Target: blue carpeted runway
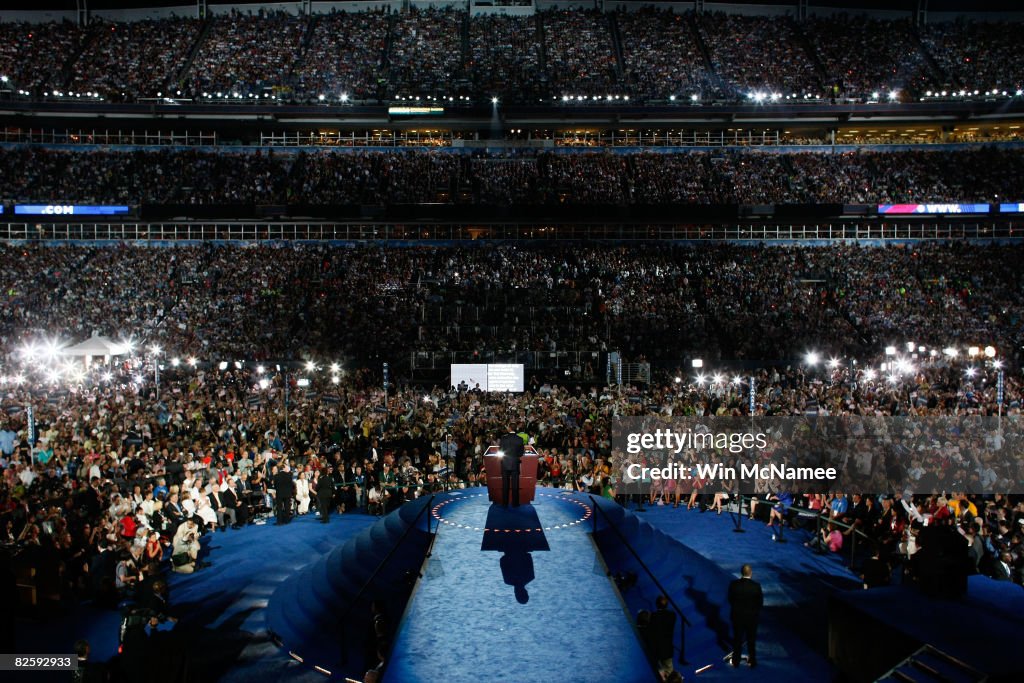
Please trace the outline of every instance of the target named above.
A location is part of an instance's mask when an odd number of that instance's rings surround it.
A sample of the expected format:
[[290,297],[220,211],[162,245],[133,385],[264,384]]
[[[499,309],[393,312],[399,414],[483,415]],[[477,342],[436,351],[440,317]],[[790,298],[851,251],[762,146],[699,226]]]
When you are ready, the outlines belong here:
[[[207,682],[254,683],[324,681],[326,677],[288,656],[288,650],[314,654],[326,664],[337,660],[338,634],[318,645],[316,635],[333,629],[345,597],[357,589],[398,537],[405,537],[406,557],[390,561],[419,567],[427,515],[439,535],[404,614],[393,617],[396,630],[386,680],[390,683],[426,681],[573,681],[626,683],[654,679],[631,622],[639,609],[651,609],[658,591],[621,539],[627,539],[686,615],[686,665],[677,664],[689,680],[831,681],[838,671],[826,660],[829,598],[844,600],[884,621],[895,609],[909,636],[930,640],[967,660],[992,642],[999,657],[984,656],[996,671],[1014,671],[1024,593],[1018,587],[973,577],[969,598],[958,602],[928,601],[906,586],[862,592],[856,579],[835,555],[817,555],[802,546],[805,534],[790,531],[790,544],[774,544],[765,525],[742,520],[747,533],[732,533],[734,517],[661,507],[634,514],[609,501],[541,487],[534,505],[511,510],[489,505],[483,488],[438,495],[428,512],[423,499],[384,519],[355,514],[333,517],[328,526],[309,515],[286,526],[257,526],[204,536],[202,556],[213,564],[191,576],[170,574],[172,604],[183,616],[178,626]],[[118,612],[85,605],[62,617],[42,622],[19,620],[18,649],[22,652],[69,652],[76,638],[89,638],[97,659],[112,657],[117,647]],[[734,669],[721,662],[730,638],[725,588],[748,561],[765,590],[766,602],[759,638],[759,669]],[[943,622],[969,610],[969,639],[943,628]],[[637,585],[619,590],[606,574],[637,572]],[[268,629],[283,636],[285,650],[269,638]]]
[[534,505],[508,510],[490,504],[483,489],[454,493],[435,507],[434,517],[440,528],[434,550],[399,629],[385,680],[392,683],[481,681],[623,683],[655,680],[631,623],[587,532],[591,529],[586,498],[540,488]]

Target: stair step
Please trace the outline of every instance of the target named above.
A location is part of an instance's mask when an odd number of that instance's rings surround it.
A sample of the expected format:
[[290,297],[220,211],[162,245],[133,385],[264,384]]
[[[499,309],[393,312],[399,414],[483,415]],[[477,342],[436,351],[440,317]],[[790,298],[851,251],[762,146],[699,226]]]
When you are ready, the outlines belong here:
[[978,673],[956,661],[935,650],[927,649],[914,655],[910,661],[921,667],[933,672],[937,680],[949,681],[953,683],[970,682],[979,680]]

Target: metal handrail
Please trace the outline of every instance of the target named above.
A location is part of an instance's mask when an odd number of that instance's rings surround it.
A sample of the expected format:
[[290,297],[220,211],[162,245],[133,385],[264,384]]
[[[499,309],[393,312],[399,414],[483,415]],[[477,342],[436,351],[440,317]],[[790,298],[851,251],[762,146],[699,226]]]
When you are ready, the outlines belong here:
[[[404,541],[411,531],[417,526],[419,518],[427,511],[431,509],[433,501],[437,495],[431,495],[425,506],[420,510],[400,537],[350,601],[347,607],[337,622],[344,625],[353,608]],[[347,662],[347,648],[342,647],[342,660]],[[430,533],[430,519],[428,515],[427,522],[427,532]]]
[[604,516],[609,528],[613,530],[620,540],[631,553],[643,569],[650,577],[658,589],[666,598],[681,620],[680,635],[680,662],[685,661],[685,627],[691,625],[684,613],[661,583],[642,559],[632,545],[625,537],[611,518],[599,506],[593,495],[589,496],[595,510],[594,521],[594,531],[597,532],[597,511],[601,512]]
[[[865,541],[872,542],[875,540],[858,527],[827,516],[828,510],[824,509],[814,516],[816,525],[815,532],[815,537],[819,536],[823,517],[827,518],[829,523],[853,532],[850,556],[850,564],[852,566],[856,553],[857,535],[861,536]],[[749,496],[742,494],[738,494],[738,506],[737,513],[739,517],[739,523],[738,528],[742,525],[743,507],[743,499],[749,501],[755,499],[755,496]],[[789,509],[794,509],[805,510],[808,512],[816,512],[807,508],[802,508],[792,504]],[[760,502],[769,502],[762,499],[756,499]]]

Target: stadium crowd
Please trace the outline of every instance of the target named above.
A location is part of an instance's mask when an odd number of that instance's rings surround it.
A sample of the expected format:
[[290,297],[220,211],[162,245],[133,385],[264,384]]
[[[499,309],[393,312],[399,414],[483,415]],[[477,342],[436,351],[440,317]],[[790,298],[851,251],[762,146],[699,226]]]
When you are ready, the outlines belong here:
[[[807,344],[830,344],[819,351],[841,357],[864,357],[893,342],[910,339],[932,350],[1005,340],[1004,358],[1014,360],[1023,341],[1019,248],[923,244],[913,248],[775,248],[762,250],[722,246],[606,249],[550,246],[544,250],[483,247],[465,250],[435,247],[407,250],[256,246],[245,248],[188,246],[175,249],[0,247],[3,264],[0,336],[12,361],[26,344],[45,338],[85,338],[96,332],[114,336],[143,335],[183,359],[258,360],[289,357],[289,349],[368,362],[410,352],[527,354],[538,352],[621,350],[626,356],[666,363],[688,356],[715,359],[787,359],[801,356]],[[364,345],[366,330],[373,330],[375,346]]]
[[699,21],[712,58],[714,70],[728,86],[733,96],[742,98],[753,92],[777,93],[783,96],[802,96],[821,93],[820,80],[812,59],[804,49],[791,19],[785,16],[766,23],[762,18],[714,12],[700,14]]
[[676,13],[653,9],[604,14],[594,10],[551,10],[529,17],[486,15],[471,17],[462,9],[414,9],[393,15],[376,11],[299,16],[271,11],[217,14],[206,25],[193,19],[171,18],[131,23],[99,23],[80,29],[69,22],[32,25],[21,23],[0,24],[0,71],[14,91],[42,94],[100,92],[104,97],[133,99],[170,91],[194,98],[277,97],[279,101],[338,101],[343,93],[353,99],[465,96],[523,102],[558,101],[564,96],[605,99],[610,93],[648,100],[683,99],[747,99],[753,92],[790,97],[870,99],[875,96],[905,100],[944,90],[1004,91],[1011,96],[1024,85],[1016,45],[1017,24],[961,21],[915,27],[909,22],[844,15],[814,16],[801,23],[787,17]]
[[[611,423],[617,417],[747,416],[749,376],[756,378],[756,414],[805,420],[810,416],[992,419],[999,412],[1005,431],[974,442],[929,426],[928,450],[859,451],[849,457],[865,485],[845,491],[794,490],[782,482],[766,481],[740,509],[768,522],[810,526],[820,551],[845,552],[863,568],[865,587],[886,584],[897,566],[911,580],[928,583],[933,528],[944,528],[976,573],[1021,583],[1024,566],[1024,501],[991,492],[1019,490],[1024,480],[1020,460],[1003,455],[1020,449],[1022,283],[1019,248],[936,243],[897,247],[627,247],[335,248],[311,245],[173,248],[1,246],[0,519],[4,562],[40,603],[69,605],[86,598],[111,607],[128,598],[151,605],[165,571],[196,572],[219,560],[201,537],[253,524],[358,511],[381,515],[433,490],[483,485],[482,454],[512,420],[535,439],[542,483],[619,499],[720,511],[736,501],[736,489],[714,490],[694,480],[665,481],[641,494],[623,476],[627,460],[611,446]],[[570,376],[527,363],[527,391],[516,395],[483,394],[473,387],[421,384],[404,361],[412,351],[464,349],[468,358],[520,359],[520,351],[573,348],[621,351],[628,360],[655,361],[650,383],[605,386],[600,358]],[[135,339],[135,353],[89,368],[50,357],[52,340],[79,340],[97,331]],[[1001,406],[992,362],[966,357],[965,345],[994,343],[1007,372]],[[899,343],[901,371],[874,372],[890,343]],[[374,368],[390,359],[397,380],[385,396]],[[154,380],[152,345],[161,346],[160,383]],[[707,363],[699,374],[682,362],[699,354]],[[873,557],[857,558],[851,533]],[[818,363],[803,356],[810,347],[820,352]]]
[[[130,363],[114,367],[110,381],[93,375],[81,384],[54,391],[32,383],[4,387],[0,448],[4,474],[0,490],[0,517],[17,566],[35,568],[38,591],[45,599],[67,601],[90,596],[111,605],[169,566],[180,572],[201,571],[199,536],[258,521],[276,507],[279,524],[293,515],[361,510],[380,515],[415,497],[446,488],[482,485],[482,452],[500,434],[510,415],[532,435],[542,457],[540,480],[549,485],[597,492],[627,501],[620,460],[610,448],[611,417],[648,414],[741,415],[747,400],[743,390],[727,383],[710,391],[694,383],[657,382],[647,388],[573,387],[535,381],[528,392],[514,397],[481,394],[472,390],[401,388],[385,398],[367,371],[355,371],[340,385],[318,380],[306,390],[277,374],[267,386],[249,366],[237,370],[191,369],[167,373],[158,399],[151,383],[134,380]],[[989,493],[1009,474],[1019,486],[1021,471],[990,473],[988,461],[970,462],[948,453],[934,462],[907,455],[896,463],[913,496],[885,483],[893,463],[881,457],[867,461],[881,484],[864,495],[878,500],[865,512],[859,493],[840,517],[884,547],[886,562],[908,561],[914,553],[913,538],[927,516],[952,515],[964,529],[978,571],[1019,584],[1024,560],[1024,507],[1015,499]],[[804,415],[812,403],[819,415],[951,415],[955,407],[973,414],[992,413],[995,398],[991,390],[955,393],[944,369],[923,370],[914,377],[914,392],[896,390],[882,381],[811,381],[793,368],[770,368],[757,372],[759,415]],[[651,490],[649,502],[700,504],[718,507],[724,498],[682,481]],[[1020,384],[1010,381],[1008,420],[1019,418]],[[34,404],[38,442],[29,443],[24,405]],[[786,485],[767,481],[760,496],[778,496]],[[283,410],[283,380],[292,383],[287,422]],[[812,497],[822,511],[844,495]],[[294,479],[294,498],[281,477]]]
[[712,73],[706,66],[698,43],[685,16],[660,11],[650,7],[634,12],[622,12],[616,16],[622,40],[626,82],[630,92],[647,100],[664,100],[687,93],[701,95],[707,98],[721,98],[723,93]]
[[152,97],[159,95],[172,95],[170,88],[185,65],[186,60],[202,29],[202,23],[198,20],[183,19],[179,20],[150,20],[127,23],[93,22],[84,38],[84,50],[71,66],[71,78],[67,85],[69,90],[78,93],[107,93],[123,97],[133,96]]
[[619,154],[584,152],[564,154],[545,152],[511,158],[501,155],[465,155],[443,151],[296,151],[278,149],[249,152],[212,152],[204,150],[70,151],[55,148],[0,146],[0,196],[10,200],[147,204],[371,204],[436,203],[507,204],[513,199],[522,204],[654,204],[809,203],[994,202],[1019,199],[1015,179],[1024,173],[1024,155],[1019,150],[993,148],[957,151],[886,151],[766,153],[753,149],[673,154],[639,153]]
[[376,99],[387,37],[388,25],[380,14],[371,12],[363,13],[334,12],[315,17],[311,37],[300,64],[294,70],[294,86],[297,97],[316,100],[321,94],[335,96],[347,95],[353,99],[366,100]]
[[389,64],[388,86],[392,92],[386,94],[389,98],[430,96],[437,97],[452,97],[456,90],[462,89],[465,78],[463,71],[463,27],[466,20],[466,13],[449,8],[440,9],[432,7],[424,10],[414,9],[397,17],[395,21]]
[[267,97],[271,95],[283,95],[290,86],[292,70],[306,40],[306,33],[309,25],[306,20],[284,12],[269,12],[262,10],[256,15],[243,13],[233,10],[230,14],[218,16],[213,19],[206,38],[200,45],[184,81],[186,90],[194,96],[230,94],[236,97]]

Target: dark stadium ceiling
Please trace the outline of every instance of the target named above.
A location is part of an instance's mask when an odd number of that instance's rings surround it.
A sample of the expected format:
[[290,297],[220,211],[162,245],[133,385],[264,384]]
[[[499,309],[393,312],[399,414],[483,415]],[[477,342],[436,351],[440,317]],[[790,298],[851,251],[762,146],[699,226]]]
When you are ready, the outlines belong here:
[[[989,11],[1019,11],[1023,9],[1021,0],[929,0],[925,3],[929,12],[964,11],[968,12]],[[839,7],[867,9],[914,11],[918,5],[917,0],[811,0],[810,6]],[[194,6],[195,2],[184,0],[86,0],[90,10],[149,7]],[[2,4],[3,10],[76,10],[76,0],[5,0]],[[772,0],[729,0],[731,4],[770,5],[796,5],[796,1]],[[208,5],[227,4],[239,4],[240,0],[209,0]],[[649,0],[641,0],[635,4],[662,4]],[[709,0],[708,5],[714,4]]]

